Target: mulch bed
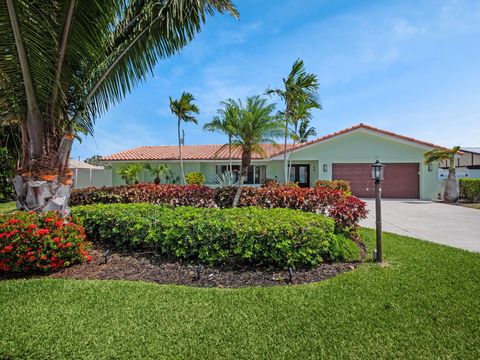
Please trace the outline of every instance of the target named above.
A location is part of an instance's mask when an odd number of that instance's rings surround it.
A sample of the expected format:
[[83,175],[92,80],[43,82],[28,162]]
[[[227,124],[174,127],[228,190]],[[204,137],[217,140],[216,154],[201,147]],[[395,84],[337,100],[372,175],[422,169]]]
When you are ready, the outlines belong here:
[[96,248],[89,253],[93,258],[91,262],[74,265],[51,274],[40,275],[42,274],[30,275],[0,273],[0,280],[10,278],[41,277],[79,279],[117,280],[146,281],[162,284],[171,284],[186,285],[198,287],[219,287],[232,288],[256,286],[293,285],[312,283],[328,279],[347,271],[351,271],[362,264],[358,262],[352,263],[324,263],[312,269],[289,272],[283,270],[247,268],[235,269],[224,269],[217,267],[201,267],[199,276],[199,266],[178,261],[169,261],[158,257],[151,253],[130,252],[124,253],[110,251],[106,263],[102,249]]

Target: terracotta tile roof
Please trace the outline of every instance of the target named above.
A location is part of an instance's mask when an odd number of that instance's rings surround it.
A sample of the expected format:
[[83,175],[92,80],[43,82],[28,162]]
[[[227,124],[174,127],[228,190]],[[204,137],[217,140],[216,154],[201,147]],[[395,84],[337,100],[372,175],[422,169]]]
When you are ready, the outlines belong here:
[[[334,133],[330,134],[324,136],[296,146],[295,150],[333,138],[360,129],[364,129],[379,133],[380,134],[389,136],[426,146],[431,148],[446,149],[445,147],[413,138],[402,135],[392,132],[380,129],[366,124],[360,123],[360,124],[350,127]],[[273,157],[283,154],[283,149],[280,149],[280,151],[271,155]]]
[[[178,146],[140,146],[135,148],[103,157],[102,160],[109,161],[123,161],[146,160],[179,160],[178,150]],[[224,160],[229,159],[229,153],[228,146],[217,144],[212,145],[190,145],[182,146],[182,156],[184,160]],[[284,145],[263,144],[261,145],[265,152],[266,156],[254,153],[252,159],[260,159],[269,158],[272,154],[282,150]],[[239,148],[232,148],[232,159],[241,160],[241,152]]]
[[[102,158],[102,160],[109,161],[124,161],[147,160],[178,160],[178,146],[141,146],[132,149],[116,153]],[[190,145],[182,146],[182,155],[185,160],[227,160],[229,157],[228,150],[228,146],[217,144],[212,145]],[[345,129],[316,139],[305,143],[296,145],[295,150],[314,144],[360,129],[366,129],[381,134],[433,148],[445,149],[445,147],[438,145],[377,128],[366,124],[361,123]],[[283,145],[265,144],[261,145],[267,155],[253,154],[252,159],[265,159],[274,157],[283,154]],[[232,159],[241,160],[241,152],[239,148],[234,148],[232,154]],[[289,143],[288,150],[293,149],[293,145]]]

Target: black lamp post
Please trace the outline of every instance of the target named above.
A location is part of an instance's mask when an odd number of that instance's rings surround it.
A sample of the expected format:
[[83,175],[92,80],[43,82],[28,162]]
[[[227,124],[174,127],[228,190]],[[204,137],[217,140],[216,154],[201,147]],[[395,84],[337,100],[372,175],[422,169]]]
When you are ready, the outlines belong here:
[[375,182],[375,191],[376,227],[376,262],[381,263],[382,261],[382,232],[381,209],[381,181],[385,177],[383,176],[384,170],[384,165],[377,160],[372,166],[372,178]]

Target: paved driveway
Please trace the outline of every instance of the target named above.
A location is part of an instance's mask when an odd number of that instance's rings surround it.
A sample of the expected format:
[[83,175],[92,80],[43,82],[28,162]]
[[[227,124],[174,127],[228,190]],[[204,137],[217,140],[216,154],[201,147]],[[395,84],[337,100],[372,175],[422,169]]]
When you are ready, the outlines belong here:
[[[414,200],[382,200],[382,213],[383,231],[395,233],[414,237],[434,242],[472,251],[480,252],[480,210],[434,202]],[[367,206],[370,211],[368,218],[361,222],[361,226],[375,228],[375,200],[367,199]]]

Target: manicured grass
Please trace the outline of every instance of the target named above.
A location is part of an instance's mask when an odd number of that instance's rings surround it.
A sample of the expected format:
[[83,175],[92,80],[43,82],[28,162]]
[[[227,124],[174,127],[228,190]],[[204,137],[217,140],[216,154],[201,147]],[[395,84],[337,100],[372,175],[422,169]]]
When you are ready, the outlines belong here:
[[[48,279],[0,281],[0,358],[151,359],[169,358],[190,359],[254,359],[311,359],[315,358],[350,359],[420,359],[445,358],[480,359],[480,255],[396,235],[386,234],[384,240],[384,251],[388,266],[381,267],[371,263],[323,283],[305,286],[237,289],[204,289],[136,282],[54,280]],[[369,245],[373,245],[373,231],[365,229],[362,233]]]
[[6,203],[0,203],[0,214],[10,212],[16,210],[16,203],[14,202],[8,202]]

